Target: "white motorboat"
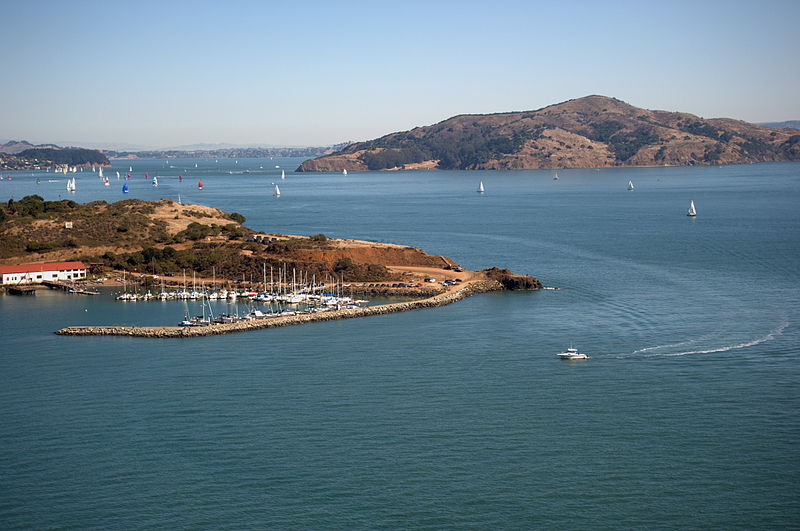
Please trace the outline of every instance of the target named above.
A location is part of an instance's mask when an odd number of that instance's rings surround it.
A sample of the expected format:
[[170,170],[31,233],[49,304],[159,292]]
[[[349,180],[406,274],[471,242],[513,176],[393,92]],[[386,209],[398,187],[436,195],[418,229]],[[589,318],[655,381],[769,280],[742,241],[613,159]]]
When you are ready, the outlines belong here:
[[581,353],[575,348],[570,347],[564,352],[556,354],[560,359],[569,360],[577,360],[588,359],[589,357],[587,354]]

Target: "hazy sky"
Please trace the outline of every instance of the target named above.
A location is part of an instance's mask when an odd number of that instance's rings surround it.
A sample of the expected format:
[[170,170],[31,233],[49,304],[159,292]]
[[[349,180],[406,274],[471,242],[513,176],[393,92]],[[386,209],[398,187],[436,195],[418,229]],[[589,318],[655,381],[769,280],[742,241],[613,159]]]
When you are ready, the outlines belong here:
[[752,121],[800,120],[800,0],[708,1],[444,1],[179,1],[74,1],[7,2],[0,6],[0,73],[0,137],[42,142],[103,142],[161,147],[201,143],[316,145],[375,138],[387,133],[435,123],[457,114],[528,110],[591,94],[612,96],[643,108],[686,111],[705,117],[730,117]]

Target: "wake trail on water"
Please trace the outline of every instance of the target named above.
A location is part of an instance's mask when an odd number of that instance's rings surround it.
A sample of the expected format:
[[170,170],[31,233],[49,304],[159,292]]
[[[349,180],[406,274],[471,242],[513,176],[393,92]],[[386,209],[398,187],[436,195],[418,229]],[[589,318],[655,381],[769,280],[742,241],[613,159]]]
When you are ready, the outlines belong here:
[[700,338],[674,344],[649,347],[637,350],[628,355],[617,356],[618,358],[637,357],[672,357],[707,354],[724,352],[752,347],[772,340],[780,336],[789,325],[789,318],[784,318],[776,328],[764,336],[745,342],[718,347],[677,352],[658,352],[647,354],[644,353],[658,350],[682,346],[696,343],[710,336],[703,336]]

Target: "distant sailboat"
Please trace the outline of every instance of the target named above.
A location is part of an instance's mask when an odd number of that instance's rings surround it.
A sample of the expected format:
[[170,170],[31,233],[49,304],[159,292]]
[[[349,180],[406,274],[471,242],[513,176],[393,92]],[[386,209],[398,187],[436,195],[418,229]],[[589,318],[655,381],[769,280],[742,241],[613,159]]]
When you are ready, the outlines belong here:
[[203,183],[201,179],[199,182],[198,180],[198,189],[201,190],[203,189]]
[[694,200],[690,201],[690,205],[689,209],[687,213],[687,216],[691,217],[695,217],[697,215],[695,206],[693,201]]
[[110,182],[107,176],[106,178],[105,176],[104,181],[104,186],[110,186]]
[[182,179],[182,175],[179,175],[178,179],[180,183],[181,181],[182,183],[183,177]]
[[125,194],[129,193],[128,186],[127,182],[126,184],[125,182],[122,188],[122,192]]
[[71,178],[73,179],[68,179],[66,185],[66,190],[70,192],[75,192],[76,190],[76,183],[75,178]]
[[282,180],[285,179],[285,172],[283,169],[281,173],[281,178]]
[[553,177],[553,180],[559,180],[558,174],[556,171]]
[[477,191],[477,193],[482,194],[486,191],[485,190],[484,185],[482,181],[480,181]]
[[99,169],[98,177],[101,179],[103,179],[104,178],[103,169],[101,166]]
[[120,175],[119,171],[116,171],[116,177],[118,181],[120,179]]
[[158,181],[157,176],[154,176],[152,180],[152,184],[154,187],[158,187]]
[[132,167],[133,166],[129,166],[129,170],[127,171],[132,172],[133,172]]
[[630,179],[627,188],[628,191],[632,191],[634,190],[634,186],[631,180]]
[[182,205],[181,197],[179,193],[178,200],[178,204],[181,204]]
[[281,196],[281,193],[279,188],[277,184],[273,183],[272,183],[275,187],[273,195],[276,198]]
[[194,166],[196,169],[198,166],[198,165],[196,162]]
[[348,173],[346,169],[343,169],[342,173],[345,177]]

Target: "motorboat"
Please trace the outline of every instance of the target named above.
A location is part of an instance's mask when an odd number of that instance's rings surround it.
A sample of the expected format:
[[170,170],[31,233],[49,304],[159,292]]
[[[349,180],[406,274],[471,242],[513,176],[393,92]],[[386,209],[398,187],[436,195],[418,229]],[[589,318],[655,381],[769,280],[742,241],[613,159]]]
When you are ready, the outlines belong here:
[[570,347],[564,352],[556,354],[560,359],[569,360],[577,360],[588,359],[589,357],[587,354],[578,352],[578,349]]

